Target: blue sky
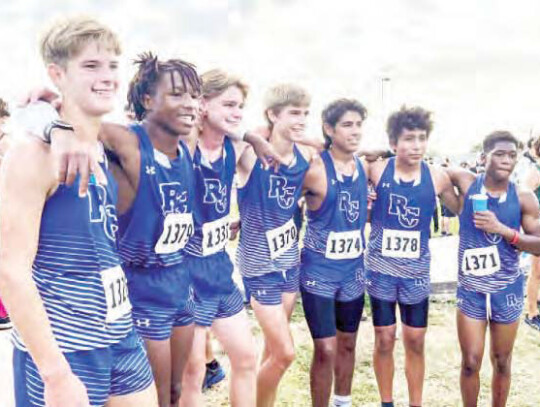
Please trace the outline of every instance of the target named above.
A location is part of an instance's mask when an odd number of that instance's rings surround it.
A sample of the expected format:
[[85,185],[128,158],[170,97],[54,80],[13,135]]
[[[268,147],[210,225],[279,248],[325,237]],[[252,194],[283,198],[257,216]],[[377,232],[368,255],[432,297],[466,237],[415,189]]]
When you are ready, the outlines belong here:
[[[320,109],[335,97],[355,97],[367,105],[370,115],[365,127],[366,143],[384,144],[383,119],[387,113],[403,104],[419,104],[435,112],[436,127],[431,142],[432,148],[442,153],[457,153],[466,151],[489,131],[498,128],[510,129],[524,140],[532,128],[540,129],[540,83],[538,79],[540,31],[540,2],[525,0],[512,2],[497,0],[382,0],[377,2],[364,0],[179,0],[83,1],[51,0],[47,1],[23,0],[18,2],[4,1],[0,6],[0,48],[2,52],[0,94],[12,101],[27,88],[45,82],[42,65],[37,52],[37,41],[40,32],[53,17],[84,13],[96,16],[113,26],[120,34],[125,48],[124,74],[126,83],[131,74],[130,61],[139,51],[152,50],[163,58],[180,57],[195,63],[201,72],[216,67],[229,69],[245,77],[252,89],[246,112],[247,124],[254,125],[262,122],[261,101],[265,88],[279,81],[296,81],[307,87],[313,95],[311,126],[312,134],[319,133]],[[382,87],[382,77],[390,78]]]

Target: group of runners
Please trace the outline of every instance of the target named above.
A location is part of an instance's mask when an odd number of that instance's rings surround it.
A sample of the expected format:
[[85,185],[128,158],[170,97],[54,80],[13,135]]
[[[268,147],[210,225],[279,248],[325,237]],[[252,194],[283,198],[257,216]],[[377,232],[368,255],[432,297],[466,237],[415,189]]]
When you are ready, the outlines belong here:
[[[460,169],[432,167],[423,161],[433,124],[430,112],[420,107],[403,107],[390,116],[387,127],[388,141],[396,156],[368,162],[357,157],[367,110],[358,100],[340,99],[329,103],[321,114],[325,145],[318,146],[305,134],[311,96],[300,85],[280,84],[269,89],[263,105],[268,130],[239,134],[248,87],[241,79],[218,69],[199,75],[194,65],[178,58],[164,61],[149,53],[140,56],[128,91],[128,105],[136,120],[127,126],[103,122],[101,117],[113,109],[118,85],[119,40],[112,30],[93,19],[77,18],[55,23],[41,39],[41,52],[49,76],[62,98],[57,111],[48,106],[47,126],[30,137],[19,137],[3,159],[0,180],[0,292],[14,325],[14,374],[16,406],[78,407],[83,406],[203,406],[202,388],[205,373],[207,333],[210,328],[230,360],[230,405],[263,407],[276,405],[279,383],[296,356],[289,323],[299,291],[314,345],[310,378],[312,406],[350,406],[356,342],[366,290],[370,298],[375,336],[373,364],[382,406],[393,406],[394,348],[396,337],[396,304],[400,311],[410,406],[421,406],[425,371],[424,344],[428,321],[430,282],[430,224],[438,195],[451,211],[460,214],[459,275],[457,299],[458,336],[463,356],[460,381],[464,406],[477,406],[479,379],[487,328],[491,333],[490,353],[493,366],[492,405],[505,406],[510,386],[511,354],[523,306],[523,276],[518,263],[520,249],[540,255],[539,203],[533,193],[520,190],[509,179],[517,159],[518,140],[507,131],[494,131],[483,140],[484,174],[476,175]],[[240,237],[235,260],[265,343],[259,356],[240,292],[232,277],[234,265],[225,247],[239,227]],[[295,216],[302,196],[307,204],[307,225],[301,253]],[[240,225],[230,219],[231,195],[236,175]],[[487,211],[474,211],[472,195],[487,195]],[[368,218],[371,224],[369,239],[364,238]]]

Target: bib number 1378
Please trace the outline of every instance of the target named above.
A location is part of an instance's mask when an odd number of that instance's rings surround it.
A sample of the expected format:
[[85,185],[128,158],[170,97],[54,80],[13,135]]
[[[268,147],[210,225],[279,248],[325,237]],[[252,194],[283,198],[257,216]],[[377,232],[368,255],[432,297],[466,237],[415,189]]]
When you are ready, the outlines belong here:
[[403,258],[411,258],[415,259],[420,257],[420,231],[408,231],[384,229],[382,241],[382,255],[386,257]]

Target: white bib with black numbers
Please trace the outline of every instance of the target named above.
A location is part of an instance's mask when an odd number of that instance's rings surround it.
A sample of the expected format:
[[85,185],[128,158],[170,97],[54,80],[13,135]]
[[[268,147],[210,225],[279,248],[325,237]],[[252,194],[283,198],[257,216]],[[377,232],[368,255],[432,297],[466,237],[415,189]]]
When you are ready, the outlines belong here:
[[493,245],[488,247],[469,249],[465,250],[463,254],[461,269],[464,274],[468,274],[476,276],[485,276],[493,274],[499,271],[501,267],[499,252],[497,246]]
[[121,266],[117,266],[112,268],[101,271],[101,278],[106,299],[107,309],[106,323],[111,323],[122,317],[130,311],[132,307],[128,295],[127,280]]
[[266,232],[266,236],[269,248],[270,254],[271,259],[276,259],[292,247],[296,241],[298,232],[295,224],[292,218],[281,226],[273,229]]
[[159,254],[167,254],[174,253],[184,248],[187,243],[194,232],[193,220],[192,213],[171,213],[165,217],[163,231],[155,247],[155,252]]
[[332,260],[354,259],[359,257],[363,253],[362,235],[360,230],[352,230],[354,231],[336,232],[330,232],[327,239],[325,257]]
[[409,231],[385,229],[383,230],[382,245],[382,255],[386,257],[418,259],[420,256],[420,231]]
[[203,233],[202,248],[203,256],[208,256],[218,252],[225,248],[230,236],[230,223],[229,216],[227,215],[212,222],[204,223],[202,229]]

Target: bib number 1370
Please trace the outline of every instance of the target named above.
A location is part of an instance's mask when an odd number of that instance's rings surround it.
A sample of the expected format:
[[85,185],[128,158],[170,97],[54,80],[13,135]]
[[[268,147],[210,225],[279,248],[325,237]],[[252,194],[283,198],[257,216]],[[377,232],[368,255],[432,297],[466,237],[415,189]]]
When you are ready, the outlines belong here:
[[269,246],[270,255],[271,259],[276,259],[284,253],[293,246],[296,241],[297,237],[297,228],[292,218],[287,223],[277,228],[270,230],[266,232],[267,241]]

